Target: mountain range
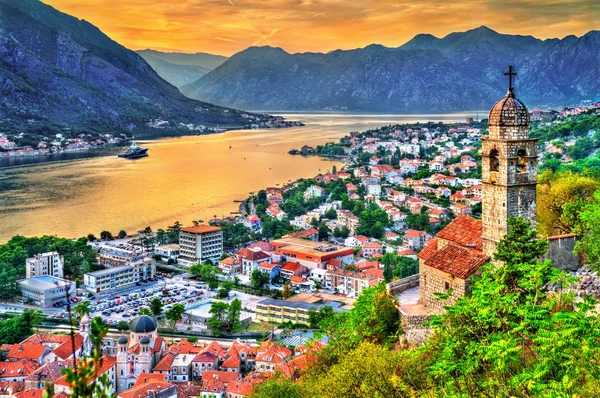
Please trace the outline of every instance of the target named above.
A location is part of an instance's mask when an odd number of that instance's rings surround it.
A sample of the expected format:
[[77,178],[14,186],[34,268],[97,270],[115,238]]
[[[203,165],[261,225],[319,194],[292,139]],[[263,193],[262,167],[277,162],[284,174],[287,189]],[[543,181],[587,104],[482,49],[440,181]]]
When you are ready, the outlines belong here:
[[149,49],[137,51],[156,72],[162,78],[176,87],[180,87],[186,84],[194,82],[226,61],[227,57],[205,53],[197,53],[193,54],[181,53],[167,53]]
[[483,26],[466,32],[453,33],[441,38],[425,34],[418,35],[402,46],[395,48],[373,45],[353,50],[338,50],[327,53],[289,53],[280,48],[270,47],[251,47],[232,56],[219,66],[196,81],[180,87],[181,92],[190,97],[221,105],[245,109],[300,110],[344,109],[369,111],[448,110],[487,109],[506,92],[507,80],[502,73],[510,62],[515,64],[519,74],[516,81],[517,94],[530,106],[547,105],[565,105],[589,99],[598,99],[600,92],[600,31],[592,31],[580,37],[568,36],[562,39],[541,40],[531,36],[509,35],[499,33]]
[[181,123],[207,126],[240,127],[270,119],[270,116],[254,115],[190,99],[181,94],[178,89],[161,78],[141,56],[112,40],[92,24],[60,12],[37,0],[0,0],[0,131],[41,130],[58,131],[65,128],[80,128],[109,131],[133,129],[137,132],[147,130],[152,133],[157,132],[147,126],[150,119],[168,120],[171,128]]

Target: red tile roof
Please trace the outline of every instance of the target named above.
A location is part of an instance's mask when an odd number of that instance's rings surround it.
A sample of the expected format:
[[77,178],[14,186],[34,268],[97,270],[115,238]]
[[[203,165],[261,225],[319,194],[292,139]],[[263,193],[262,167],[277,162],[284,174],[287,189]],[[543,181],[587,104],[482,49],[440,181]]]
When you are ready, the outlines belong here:
[[412,238],[417,237],[423,234],[425,234],[425,231],[416,230],[410,229],[408,229],[405,233],[405,235],[404,236],[409,238],[414,237]]
[[382,247],[382,245],[376,242],[370,242],[366,243],[362,246],[363,250],[366,248],[367,249],[381,249]]
[[36,360],[40,359],[44,352],[49,348],[43,345],[23,344],[14,344],[7,356],[8,359],[29,359]]
[[149,396],[152,396],[151,392],[157,393],[173,386],[171,383],[163,381],[150,381],[133,387],[118,394],[118,398],[145,398]]
[[212,232],[216,232],[222,230],[218,227],[217,227],[206,225],[199,225],[198,226],[194,226],[182,228],[181,227],[181,231],[197,234],[200,234]]
[[54,343],[52,344],[63,343],[69,339],[69,335],[47,334],[43,334],[35,334],[31,336],[22,342],[22,344],[35,344]]
[[236,372],[216,371],[204,371],[202,374],[202,379],[203,383],[204,383],[210,380],[218,380],[226,384],[236,382],[240,377],[240,373]]
[[42,398],[44,393],[45,389],[41,388],[42,389],[31,388],[14,395],[17,398]]
[[73,344],[76,352],[83,347],[84,338],[80,333],[76,333],[73,338],[68,335],[66,340],[52,351],[55,355],[62,359],[66,359],[70,357],[74,354],[73,349]]
[[138,375],[137,379],[134,384],[134,386],[137,386],[144,383],[155,381],[165,381],[166,374],[147,373],[143,372]]
[[298,263],[288,262],[282,267],[282,271],[283,270],[291,271],[295,273],[300,267],[303,267]]
[[380,279],[384,280],[383,269],[368,269],[364,271],[365,274],[372,278]]
[[460,215],[438,233],[437,233],[436,237],[450,241],[462,246],[471,247],[477,249],[481,249],[482,245],[482,221],[468,216]]
[[465,279],[472,275],[479,267],[489,262],[490,257],[478,250],[463,247],[453,244],[448,244],[433,254],[429,259],[425,260],[424,264],[454,276],[458,278]]
[[0,378],[4,378],[25,377],[32,373],[36,370],[38,366],[37,362],[32,361],[24,359],[17,361],[6,361],[0,362]]
[[173,360],[174,360],[175,354],[171,353],[168,353],[160,359],[158,363],[154,366],[153,371],[170,371]]
[[237,351],[233,345],[228,351],[228,357],[221,365],[221,369],[237,369],[239,370],[241,366],[241,359],[238,354]]
[[253,261],[257,261],[265,259],[270,258],[270,255],[266,253],[261,250],[257,251],[251,251],[244,257],[248,260]]
[[269,340],[265,340],[260,346],[257,353],[256,360],[257,362],[261,362],[280,363],[284,362],[286,358],[290,357],[292,353],[287,347],[278,344]]
[[438,239],[434,238],[428,241],[426,245],[421,252],[419,252],[417,256],[421,259],[426,260],[427,260],[436,253],[436,252],[438,248]]

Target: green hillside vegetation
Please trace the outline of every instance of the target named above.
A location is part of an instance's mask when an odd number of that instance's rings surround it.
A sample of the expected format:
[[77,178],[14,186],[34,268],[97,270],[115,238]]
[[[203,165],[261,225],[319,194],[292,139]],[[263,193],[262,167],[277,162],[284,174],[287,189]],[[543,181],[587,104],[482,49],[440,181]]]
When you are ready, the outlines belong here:
[[[253,398],[268,398],[324,397],[331,398],[362,397],[376,398],[405,397],[590,397],[600,395],[600,348],[597,343],[600,338],[600,326],[594,300],[588,297],[578,299],[566,289],[575,279],[553,267],[549,261],[541,262],[536,259],[547,249],[547,241],[537,238],[537,232],[523,219],[510,219],[510,232],[499,244],[495,259],[505,262],[503,266],[488,265],[474,282],[470,296],[461,299],[444,314],[432,318],[433,335],[422,347],[408,348],[400,343],[401,330],[394,299],[386,295],[383,286],[370,288],[363,292],[352,311],[323,320],[321,326],[331,342],[319,352],[313,366],[300,375],[300,381],[296,383],[280,375],[256,389]],[[581,218],[600,226],[600,205],[589,207]],[[592,235],[596,241],[581,244],[599,243],[600,227],[595,227]]]

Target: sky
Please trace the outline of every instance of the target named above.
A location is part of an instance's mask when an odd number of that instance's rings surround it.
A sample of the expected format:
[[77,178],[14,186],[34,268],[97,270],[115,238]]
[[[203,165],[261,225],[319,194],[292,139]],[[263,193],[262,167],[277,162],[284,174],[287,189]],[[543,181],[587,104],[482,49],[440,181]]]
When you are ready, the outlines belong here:
[[420,33],[428,33],[441,37],[451,32],[468,30],[483,25],[502,33],[532,35],[541,39],[567,36],[573,34],[579,36],[591,30],[600,30],[600,0],[335,0],[41,0],[57,9],[94,24],[116,41],[133,50],[149,48],[174,52],[205,52],[229,56],[250,46],[270,45],[280,47],[291,53],[300,52],[325,52],[337,49],[359,48],[374,43],[396,48]]

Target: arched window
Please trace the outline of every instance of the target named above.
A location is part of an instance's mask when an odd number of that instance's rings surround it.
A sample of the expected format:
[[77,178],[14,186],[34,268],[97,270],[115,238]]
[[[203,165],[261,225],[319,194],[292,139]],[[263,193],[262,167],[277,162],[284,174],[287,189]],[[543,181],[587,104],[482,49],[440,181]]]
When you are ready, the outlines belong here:
[[527,160],[524,158],[528,155],[525,149],[518,149],[517,154],[517,172],[522,173],[527,171]]
[[490,172],[498,172],[499,170],[499,158],[498,160],[499,153],[497,149],[492,149],[490,152],[489,159],[489,163],[490,167],[489,168]]

